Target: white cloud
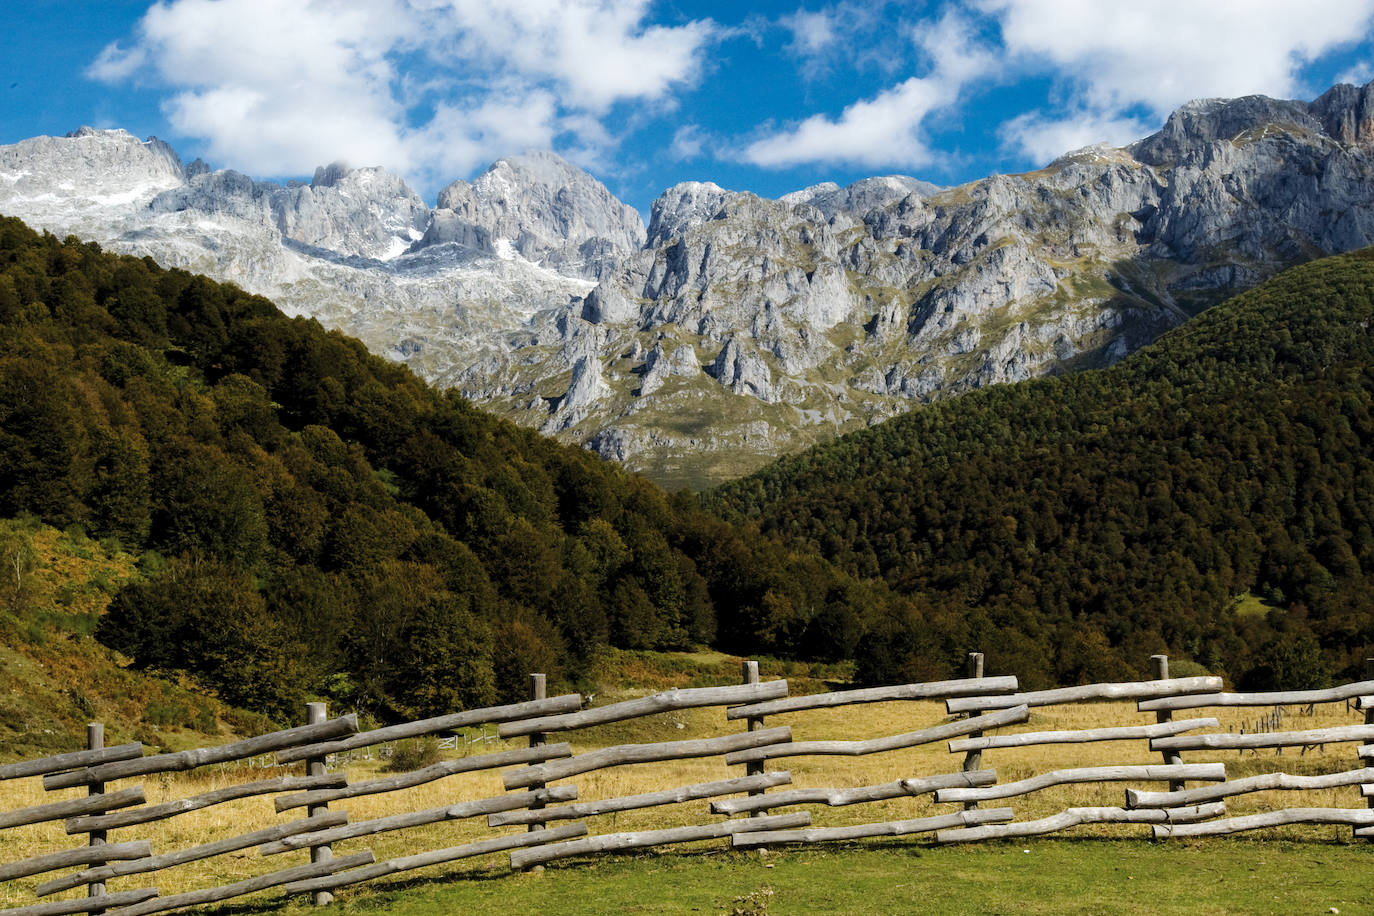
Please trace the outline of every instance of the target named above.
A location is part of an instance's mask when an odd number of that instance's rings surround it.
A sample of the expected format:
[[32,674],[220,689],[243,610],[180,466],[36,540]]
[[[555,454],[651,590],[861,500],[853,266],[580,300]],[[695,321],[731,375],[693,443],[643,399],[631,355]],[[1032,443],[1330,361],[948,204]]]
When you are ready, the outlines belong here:
[[1336,82],[1362,86],[1374,78],[1374,66],[1366,62],[1360,62],[1343,73],[1338,77]]
[[426,184],[434,184],[468,174],[500,156],[529,150],[552,148],[556,121],[556,102],[550,93],[537,91],[522,93],[514,92],[493,95],[468,108],[440,103],[427,125],[407,137],[407,149],[418,162],[416,170],[424,176]]
[[1374,0],[1192,0],[1157,0],[1151,4],[1105,3],[1098,0],[977,0],[980,7],[998,18],[1007,52],[1052,65],[1080,84],[1083,101],[1098,110],[1120,110],[1139,103],[1162,115],[1186,100],[1201,97],[1230,97],[1259,93],[1283,97],[1297,93],[1300,65],[1363,35],[1374,12]]
[[792,14],[781,18],[780,24],[792,34],[792,41],[787,48],[790,52],[805,58],[815,58],[828,50],[839,38],[835,12],[828,10],[813,11],[799,10]]
[[106,46],[86,70],[87,76],[101,81],[114,82],[126,79],[146,63],[146,51],[141,47],[124,48],[117,41]]
[[1039,114],[1018,118],[1003,127],[1003,135],[1028,154],[1044,160],[1052,143],[1115,139],[1136,120],[1127,115],[1142,108],[1161,119],[1181,103],[1200,97],[1234,97],[1258,93],[1287,98],[1312,91],[1298,79],[1303,65],[1366,34],[1374,9],[1374,0],[1208,0],[1158,0],[1147,5],[1086,0],[977,0],[977,7],[998,19],[1006,56],[1022,71],[1048,73],[1059,81],[1058,92],[1075,114],[1069,118]]
[[456,47],[468,60],[481,60],[492,66],[512,66],[522,74],[554,80],[563,87],[565,102],[599,111],[622,99],[651,99],[662,95],[675,83],[696,79],[700,65],[700,54],[716,27],[708,20],[698,20],[677,27],[644,26],[649,0],[449,0],[448,13],[455,32]]
[[693,124],[686,124],[676,129],[669,151],[672,157],[677,160],[684,161],[697,159],[702,155],[706,144],[706,137],[700,126]]
[[465,173],[498,156],[535,147],[551,148],[558,137],[584,161],[615,140],[603,123],[612,104],[650,102],[699,77],[703,51],[716,32],[709,19],[671,27],[645,24],[648,0],[270,0],[159,0],[143,16],[133,43],[108,45],[86,72],[105,82],[161,82],[173,90],[163,108],[176,131],[205,139],[210,157],[258,175],[308,174],[318,165],[339,159],[358,165],[382,165],[429,183]]
[[928,30],[917,33],[913,39],[931,61],[930,73],[922,77],[913,77],[869,99],[849,104],[836,119],[814,114],[793,127],[753,141],[740,154],[745,161],[765,167],[785,167],[810,162],[843,162],[875,167],[886,165],[914,167],[929,163],[931,155],[920,130],[928,115],[954,104],[967,83],[996,70],[996,61],[989,50],[974,41],[967,23],[956,14],[948,14]]
[[1037,112],[1028,112],[1005,123],[998,131],[1004,145],[1017,149],[1036,162],[1046,163],[1068,152],[1101,143],[1121,146],[1147,135],[1155,128],[1136,118],[1107,116],[1084,112],[1064,118],[1048,118]]

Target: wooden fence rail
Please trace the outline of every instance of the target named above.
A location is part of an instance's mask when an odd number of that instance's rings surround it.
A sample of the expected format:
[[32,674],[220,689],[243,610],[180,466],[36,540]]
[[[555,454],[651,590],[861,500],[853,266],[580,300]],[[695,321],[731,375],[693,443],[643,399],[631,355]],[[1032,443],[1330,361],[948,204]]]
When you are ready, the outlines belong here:
[[1125,809],[1117,807],[1074,807],[1052,816],[1032,821],[941,830],[935,839],[940,843],[947,843],[1034,836],[1057,832],[1088,824],[1116,823],[1181,824],[1217,817],[1226,811],[1223,802],[1208,805],[1167,809]]
[[557,716],[549,716],[501,725],[498,734],[503,738],[589,727],[683,709],[753,702],[787,696],[788,686],[784,679],[764,683],[722,687],[694,688],[671,690],[651,696]]
[[931,777],[904,779],[879,785],[848,788],[802,788],[750,798],[712,802],[711,809],[714,813],[730,815],[802,804],[816,804],[839,807],[903,797],[931,794],[942,788],[986,786],[996,781],[996,770],[980,770],[943,774]]
[[[82,798],[39,805],[8,812],[0,812],[0,829],[27,825],[97,813],[143,804],[146,800],[142,785],[124,789],[117,792],[93,795]],[[86,830],[68,830],[69,834]]]
[[1162,697],[1220,691],[1223,681],[1216,677],[1193,677],[1128,683],[1103,683],[997,696],[968,696],[947,700],[946,705],[948,713],[977,712],[1020,705],[1042,706],[1099,701]]
[[[1166,657],[1152,658],[1155,680],[1021,691],[1015,676],[982,677],[982,654],[971,652],[968,678],[789,697],[787,681],[760,681],[755,664],[745,663],[741,685],[678,689],[588,709],[577,693],[545,699],[538,675],[531,700],[362,731],[352,715],[326,720],[322,704],[311,710],[312,723],[211,748],[147,756],[141,743],[102,748],[103,734],[93,727],[87,750],[0,766],[0,779],[41,778],[44,789],[85,788],[88,796],[0,812],[0,829],[61,820],[68,834],[86,834],[91,844],[0,864],[0,882],[74,868],[33,887],[39,897],[87,886],[89,897],[23,905],[0,916],[50,916],[88,911],[138,916],[280,888],[328,903],[334,890],[399,873],[501,852],[517,870],[568,858],[715,839],[739,848],[929,834],[937,844],[1041,835],[1093,824],[1143,824],[1158,838],[1220,835],[1289,824],[1343,824],[1374,840],[1374,808],[1292,807],[1226,818],[1225,799],[1256,793],[1356,788],[1374,804],[1374,768],[1357,762],[1374,755],[1374,743],[1351,748],[1353,768],[1311,775],[1269,773],[1228,780],[1223,762],[1182,759],[1181,754],[1374,741],[1374,679],[1318,691],[1224,693],[1216,677],[1169,678]],[[447,760],[392,775],[350,783],[343,772],[326,772],[326,758],[374,745],[494,724],[500,739],[528,738],[531,745]],[[855,786],[792,786],[792,772],[763,770],[769,759],[887,753],[946,741],[955,771]],[[155,853],[150,839],[108,841],[108,831],[156,823],[191,811],[255,796],[271,796],[274,814],[305,808],[308,816],[199,845]],[[792,726],[765,727],[765,718],[857,704],[943,700],[951,718],[896,735],[820,741],[794,735]],[[263,857],[310,851],[311,861],[211,888],[159,896],[156,887],[107,893],[104,883],[253,848]],[[1055,769],[999,784],[997,770],[980,766],[983,752],[1093,742],[1130,742],[1164,756],[1166,763]],[[283,766],[306,760],[308,775],[272,777],[148,805],[142,785],[105,791],[108,782],[267,755]],[[579,786],[549,784],[604,769],[718,756],[725,767],[745,765],[746,775],[610,797],[579,799]],[[506,794],[353,822],[327,804],[418,787],[452,775],[497,769]],[[685,740],[597,747],[579,745],[577,731],[687,709],[722,706],[723,722],[744,721],[746,731]],[[481,817],[487,830],[526,825],[531,832],[508,833],[376,861],[371,850],[334,858],[333,843],[458,819]],[[1125,782],[1125,807],[1070,807],[1050,816],[1016,822],[1013,808],[977,805],[1064,785]],[[1101,728],[1015,731],[1048,706],[1128,700],[1157,720]],[[836,826],[811,824],[811,812],[777,810],[804,805],[834,808],[903,802],[929,796],[918,816]],[[1279,732],[1282,706],[1353,701],[1364,714],[1365,724]],[[697,802],[703,822],[666,829],[600,832],[596,825],[623,812]],[[1176,709],[1275,706],[1257,734],[1222,733],[1216,716],[1172,721]],[[546,743],[548,733],[569,733],[567,742]],[[956,805],[962,810],[929,812],[930,805]],[[1168,792],[1138,785],[1167,781]]]
[[343,773],[311,777],[284,777],[230,786],[185,798],[115,814],[72,818],[65,825],[66,833],[71,834],[100,829],[108,830],[146,823],[244,798],[284,791],[319,789],[346,786],[347,780]]
[[357,718],[352,714],[316,725],[307,725],[212,748],[198,749],[117,761],[44,776],[44,787],[49,790],[74,787],[149,774],[186,771],[210,764],[245,759],[306,742],[357,733]]

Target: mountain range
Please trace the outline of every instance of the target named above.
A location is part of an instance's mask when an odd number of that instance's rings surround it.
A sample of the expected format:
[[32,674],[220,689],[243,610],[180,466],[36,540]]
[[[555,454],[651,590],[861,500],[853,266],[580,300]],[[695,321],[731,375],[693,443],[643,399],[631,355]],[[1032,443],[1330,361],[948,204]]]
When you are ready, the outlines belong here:
[[1338,85],[1311,102],[1251,98],[1194,101],[1172,114],[1160,131],[1126,147],[1094,147],[1067,154],[1040,170],[944,188],[903,176],[873,177],[844,188],[825,183],[772,200],[696,182],[672,186],[654,202],[646,224],[593,177],[548,152],[501,159],[475,180],[450,183],[430,208],[401,178],[378,168],[321,167],[310,182],[270,183],[182,159],[162,141],[85,127],[61,138],[39,137],[0,148],[0,211],[40,228],[222,279],[359,338],[372,350],[525,425],[583,445],[670,485],[703,486],[742,475],[774,458],[957,392],[1117,361],[1203,309],[1295,263],[1374,244],[1374,88]]

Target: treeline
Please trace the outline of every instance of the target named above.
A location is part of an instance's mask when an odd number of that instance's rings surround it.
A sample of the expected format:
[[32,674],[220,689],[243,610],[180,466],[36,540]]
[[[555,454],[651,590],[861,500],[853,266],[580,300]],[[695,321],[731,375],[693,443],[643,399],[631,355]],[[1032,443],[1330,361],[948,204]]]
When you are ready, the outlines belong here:
[[882,680],[900,658],[955,659],[963,647],[987,647],[990,663],[1031,683],[1072,683],[1083,679],[1142,673],[1150,653],[1166,652],[1224,672],[1244,686],[1309,686],[1335,675],[1358,679],[1374,638],[1374,262],[1368,252],[1312,262],[1209,311],[1111,369],[993,388],[932,406],[785,460],[715,492],[711,502],[730,518],[753,521],[802,550],[817,550],[856,577],[880,577],[915,606],[875,623],[860,660],[863,674]]
[[852,648],[864,618],[888,599],[817,558],[711,516],[688,495],[672,496],[608,463],[481,412],[452,392],[440,392],[311,320],[286,318],[266,299],[146,260],[113,256],[92,245],[35,234],[16,219],[0,219],[0,517],[32,516],[117,542],[143,557],[143,577],[117,594],[96,635],[143,667],[187,672],[231,702],[288,717],[297,715],[302,694],[321,694],[386,717],[414,717],[524,696],[529,670],[573,679],[602,646],[668,649],[708,642],[742,651],[781,651],[834,659]]

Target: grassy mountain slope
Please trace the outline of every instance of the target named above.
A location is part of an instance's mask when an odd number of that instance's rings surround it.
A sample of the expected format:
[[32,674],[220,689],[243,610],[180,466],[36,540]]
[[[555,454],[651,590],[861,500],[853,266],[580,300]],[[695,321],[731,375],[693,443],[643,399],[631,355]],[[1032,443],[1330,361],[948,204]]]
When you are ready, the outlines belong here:
[[730,518],[755,521],[801,550],[817,550],[857,577],[879,576],[918,606],[873,627],[859,669],[875,680],[935,658],[947,669],[962,647],[985,647],[995,669],[1015,672],[1032,684],[1140,672],[1152,652],[1168,651],[1253,685],[1317,683],[1335,672],[1355,677],[1374,636],[1374,256],[1367,251],[1302,266],[1203,314],[1112,369],[984,390],[926,408],[780,462],[712,493],[711,503]]
[[119,589],[139,575],[133,556],[75,533],[64,533],[30,519],[0,522],[0,684],[0,744],[7,757],[39,756],[83,748],[86,722],[106,722],[107,745],[137,740],[151,747],[175,749],[223,740],[222,732],[241,733],[266,727],[262,717],[230,708],[173,678],[160,677],[125,667],[126,661],[91,637],[99,618]]

